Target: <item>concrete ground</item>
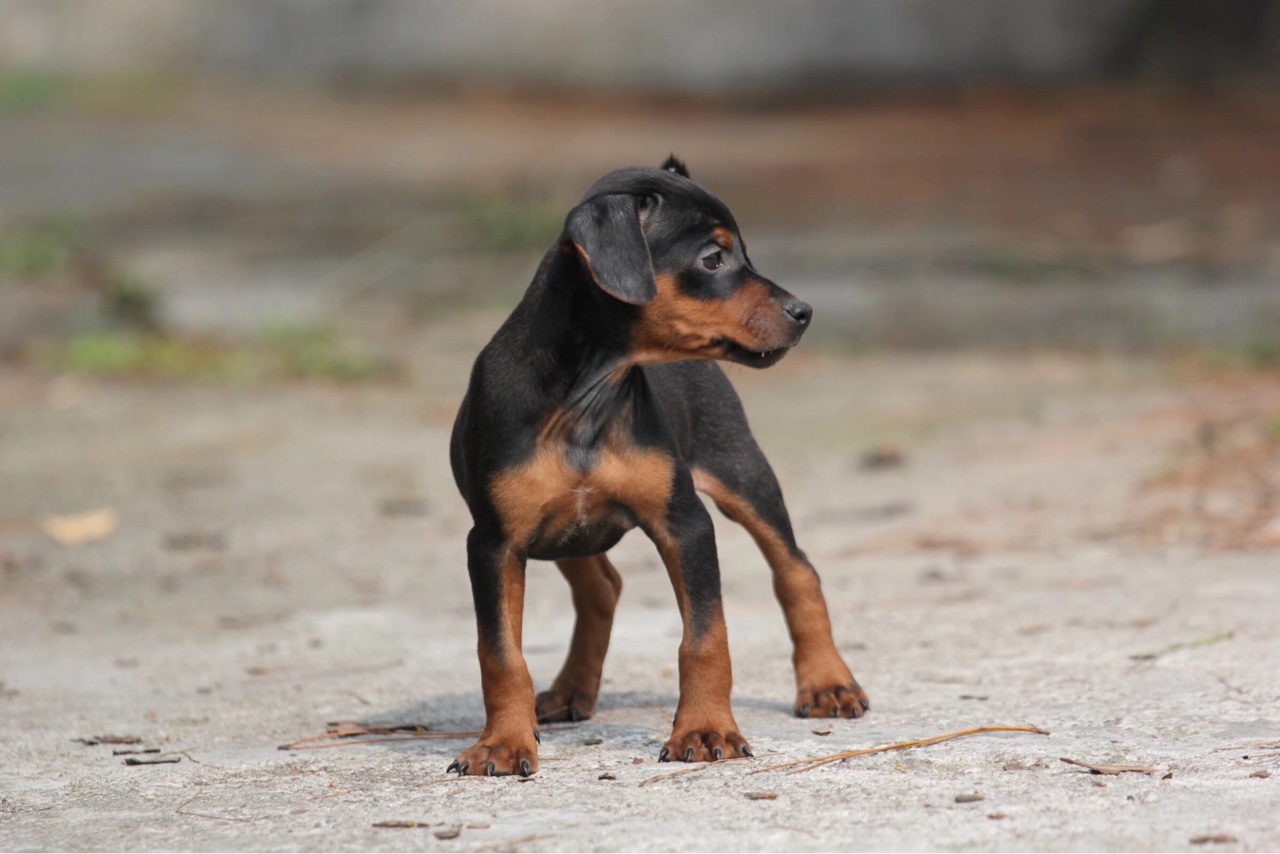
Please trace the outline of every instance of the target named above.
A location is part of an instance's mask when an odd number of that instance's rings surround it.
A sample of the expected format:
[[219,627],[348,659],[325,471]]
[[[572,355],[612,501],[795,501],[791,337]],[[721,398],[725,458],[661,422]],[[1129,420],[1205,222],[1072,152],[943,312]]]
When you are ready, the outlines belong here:
[[[155,288],[170,335],[238,340],[277,320],[349,324],[397,354],[400,376],[348,385],[268,379],[244,385],[79,376],[18,357],[31,334],[84,311],[95,295],[34,282],[0,293],[0,850],[244,850],[1067,850],[1266,850],[1280,848],[1280,515],[1280,384],[1272,373],[1156,359],[1047,354],[1054,349],[1161,340],[1104,308],[1120,290],[1176,306],[1170,315],[1233,343],[1239,316],[1265,318],[1276,237],[1262,228],[1278,179],[1271,137],[1193,122],[1173,135],[1116,106],[1123,133],[1101,133],[1088,98],[1073,131],[1048,110],[1024,122],[1000,103],[960,122],[951,110],[741,117],[637,111],[602,124],[592,104],[574,114],[508,105],[314,105],[305,98],[200,94],[159,120],[46,115],[7,119],[0,141],[0,211],[8,220],[73,211],[97,228],[109,261]],[[863,721],[794,719],[789,646],[764,563],[743,531],[718,520],[738,719],[758,758],[680,774],[655,760],[674,713],[679,622],[664,569],[639,533],[612,553],[626,582],[596,718],[545,732],[539,774],[527,781],[446,776],[463,737],[279,751],[339,720],[421,724],[441,734],[479,729],[483,717],[463,541],[470,522],[447,473],[446,435],[473,357],[529,275],[537,253],[477,244],[442,205],[479,206],[524,183],[560,204],[603,168],[665,156],[670,145],[733,201],[761,267],[816,304],[815,337],[771,371],[730,371],[786,492],[801,543],[823,576],[838,640],[875,707]],[[1230,162],[1202,201],[1246,200],[1244,238],[1209,216],[1205,239],[1126,247],[1126,229],[1172,214],[1149,170],[1204,137],[1203,151]],[[1012,218],[999,245],[1030,246],[1017,229],[1057,229],[1101,253],[1098,278],[1072,279],[1054,255],[967,255],[929,237]],[[539,688],[557,672],[573,625],[567,587],[550,565],[530,566],[525,651]],[[767,765],[984,726],[1024,724],[1050,732],[984,734],[915,750],[875,754],[789,777]],[[867,341],[958,345],[932,354],[869,350]],[[1060,759],[1156,769],[1098,777]],[[1217,257],[1250,259],[1232,288],[1203,287],[1236,269]],[[1015,354],[963,355],[991,341],[1016,343]],[[1012,265],[1029,281],[987,281]],[[71,515],[70,531],[49,527],[49,514]]]
[[[1207,551],[1174,524],[1147,545],[1144,483],[1176,463],[1200,420],[1276,403],[1275,381],[1203,382],[1143,362],[1037,357],[1017,364],[980,357],[827,357],[798,353],[768,373],[735,372],[758,434],[782,478],[803,544],[823,574],[839,641],[875,704],[867,719],[825,722],[792,718],[789,649],[763,562],[741,530],[719,523],[738,719],[759,757],[666,779],[656,756],[674,710],[679,622],[664,571],[639,534],[614,550],[626,584],[597,717],[580,725],[548,730],[534,779],[458,779],[443,772],[464,739],[283,752],[276,748],[343,720],[420,723],[445,732],[480,728],[482,711],[462,542],[469,523],[446,475],[446,432],[467,357],[499,317],[485,313],[424,336],[440,372],[416,388],[178,388],[4,374],[0,653],[0,847],[7,849],[412,849],[447,850],[1192,849],[1196,838],[1227,833],[1226,851],[1280,847],[1275,815],[1280,799],[1280,640],[1276,551]],[[527,657],[540,687],[555,673],[572,627],[566,587],[549,565],[533,564],[527,606]],[[752,773],[773,763],[999,724],[1035,724],[1052,734],[996,734],[852,760],[803,774]],[[40,531],[41,514],[114,507],[119,529],[92,545],[62,547]],[[178,763],[129,767],[109,746],[76,741],[103,735],[136,736]],[[1059,758],[1154,767],[1156,773],[1097,777]],[[892,434],[902,465],[864,468],[859,455]],[[376,828],[383,821],[419,821],[429,828]]]

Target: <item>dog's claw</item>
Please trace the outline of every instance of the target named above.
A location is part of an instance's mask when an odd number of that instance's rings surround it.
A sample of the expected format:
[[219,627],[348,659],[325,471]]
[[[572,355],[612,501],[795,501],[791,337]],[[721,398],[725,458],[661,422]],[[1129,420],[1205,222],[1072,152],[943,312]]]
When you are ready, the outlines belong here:
[[526,759],[522,759],[520,763],[520,776],[525,777],[529,777],[532,773],[532,768],[530,762]]
[[797,716],[803,718],[807,718],[810,710],[810,703],[804,703],[797,712]]
[[534,729],[533,733],[536,743],[541,744],[541,734],[540,730]]
[[719,760],[723,759],[723,750],[717,746],[713,751],[712,755],[715,760]]
[[492,761],[489,761],[486,766],[486,776],[496,776],[496,763]]
[[659,762],[665,762],[669,761],[670,753],[670,748],[665,747],[660,751],[659,758]]
[[460,764],[458,768],[458,772],[460,776],[466,775],[469,770],[470,766],[469,761],[465,761]]
[[460,767],[458,761],[454,760],[446,769],[446,773],[450,773],[456,771],[460,771]]
[[684,755],[684,762],[691,762],[693,758],[695,752],[693,747],[688,747]]
[[753,757],[754,755],[750,748],[744,745],[740,749],[741,754],[745,757]]

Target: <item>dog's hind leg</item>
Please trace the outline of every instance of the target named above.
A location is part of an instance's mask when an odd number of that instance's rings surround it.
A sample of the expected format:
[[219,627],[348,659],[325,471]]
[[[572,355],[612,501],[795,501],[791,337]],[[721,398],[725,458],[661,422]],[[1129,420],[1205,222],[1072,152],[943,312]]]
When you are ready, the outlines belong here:
[[779,485],[770,465],[743,424],[737,441],[717,453],[700,456],[693,469],[695,488],[709,496],[726,516],[743,526],[757,543],[772,570],[774,591],[781,604],[794,647],[793,659],[797,688],[793,712],[800,717],[859,717],[870,708],[867,697],[838,652],[833,638],[828,611],[817,573],[797,545]]
[[549,689],[537,695],[536,709],[539,722],[578,721],[590,718],[594,711],[600,685],[601,674],[609,643],[615,610],[622,588],[621,577],[605,555],[601,554],[583,558],[557,560],[557,566],[570,585],[576,618],[569,652],[560,672]]

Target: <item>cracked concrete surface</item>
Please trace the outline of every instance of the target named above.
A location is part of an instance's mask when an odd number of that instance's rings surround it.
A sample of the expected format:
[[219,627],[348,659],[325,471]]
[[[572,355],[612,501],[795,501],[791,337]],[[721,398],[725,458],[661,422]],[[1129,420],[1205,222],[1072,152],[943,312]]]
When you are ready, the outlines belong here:
[[[1141,548],[1131,536],[1136,490],[1193,428],[1197,416],[1275,394],[1180,379],[1150,363],[1088,359],[888,356],[847,359],[799,353],[768,373],[734,372],[761,442],[779,471],[804,546],[824,576],[839,641],[875,706],[863,721],[793,719],[789,648],[763,562],[743,532],[718,518],[738,719],[760,758],[652,781],[679,766],[655,762],[674,709],[679,622],[666,576],[644,537],[632,534],[612,554],[626,582],[598,713],[589,723],[548,730],[534,779],[457,779],[443,769],[464,741],[449,740],[283,752],[276,747],[347,719],[421,723],[446,732],[482,726],[473,621],[462,557],[467,518],[447,476],[446,428],[470,352],[499,317],[484,313],[424,336],[438,372],[417,387],[228,389],[172,387],[3,375],[0,620],[0,847],[7,849],[497,850],[1190,849],[1193,837],[1229,833],[1228,850],[1275,849],[1280,703],[1276,552],[1209,552],[1188,542]],[[531,564],[526,624],[527,657],[539,687],[555,674],[571,631],[568,590],[550,564]],[[857,759],[800,775],[750,772],[776,762],[994,724],[1037,724],[1052,735],[996,734]],[[41,513],[114,506],[122,522],[111,538],[72,550],[39,532]],[[85,746],[74,738],[132,734],[181,762],[128,768],[109,745]],[[865,470],[858,455],[886,435],[898,435],[903,467]],[[1156,767],[1159,773],[1096,777],[1058,758]],[[382,821],[416,821],[428,827],[374,828]]]
[[[458,249],[441,198],[524,186],[571,200],[601,170],[679,152],[735,205],[762,267],[815,303],[818,326],[899,344],[960,329],[958,344],[1145,341],[1123,314],[1119,331],[1069,307],[1192,293],[1169,314],[1236,335],[1240,315],[1265,326],[1269,303],[1248,288],[1208,288],[1192,262],[1061,286],[1035,255],[974,255],[993,269],[1032,262],[1033,285],[973,283],[963,263],[946,264],[948,230],[1004,228],[996,249],[1052,234],[1067,213],[1107,236],[1174,214],[1149,174],[1170,152],[1167,132],[1121,101],[1025,104],[1025,132],[1010,132],[1008,106],[874,109],[732,116],[613,108],[602,130],[598,105],[353,103],[255,91],[196,92],[164,120],[9,116],[0,139],[0,211],[6,218],[77,210],[102,221],[114,261],[154,285],[178,334],[241,335],[280,315],[298,321],[412,315],[401,300],[423,289],[422,318],[394,328],[407,343],[407,381],[346,387],[279,383],[241,388],[69,377],[0,361],[0,850],[1273,850],[1280,847],[1280,519],[1262,520],[1245,550],[1201,531],[1206,519],[1269,511],[1247,467],[1216,481],[1200,507],[1179,478],[1207,425],[1275,424],[1280,405],[1274,373],[1205,372],[1141,359],[1043,355],[835,354],[815,338],[769,372],[730,371],[783,485],[801,543],[823,576],[838,640],[874,705],[863,721],[794,719],[789,649],[764,563],[745,534],[717,517],[738,720],[759,758],[654,780],[680,767],[655,762],[674,710],[679,623],[668,579],[650,545],[634,532],[611,553],[625,583],[596,718],[546,731],[539,774],[527,781],[446,776],[460,739],[278,751],[338,719],[422,723],[442,733],[480,728],[482,709],[463,542],[469,522],[447,471],[446,435],[474,355],[535,263],[524,256]],[[1200,146],[1228,163],[1203,204],[1253,198],[1260,223],[1278,195],[1270,113],[1252,105]],[[530,566],[525,649],[538,688],[548,684],[566,651],[572,620],[567,586],[549,564]],[[1051,735],[995,734],[856,759],[796,776],[754,770],[778,762],[994,724],[1037,724]],[[102,542],[64,548],[42,533],[43,516],[115,509],[120,528]],[[134,736],[176,763],[127,767],[110,745],[75,741],[108,734]],[[1159,773],[1096,777],[1059,759],[1156,767]],[[15,291],[3,294],[0,338],[28,331]],[[350,256],[387,234],[403,237],[404,254]],[[877,447],[901,454],[904,464],[867,468],[861,459]],[[1186,126],[1207,135],[1202,110],[1189,103]],[[1255,255],[1275,250],[1261,229]],[[753,225],[770,210],[783,225]]]

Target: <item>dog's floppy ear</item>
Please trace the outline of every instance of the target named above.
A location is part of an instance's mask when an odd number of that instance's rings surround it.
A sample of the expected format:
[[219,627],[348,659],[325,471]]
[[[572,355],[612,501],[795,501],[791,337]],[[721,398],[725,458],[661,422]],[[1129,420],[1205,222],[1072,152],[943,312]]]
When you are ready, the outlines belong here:
[[653,301],[657,292],[650,254],[641,229],[639,218],[639,198],[630,194],[611,194],[591,198],[572,210],[566,218],[562,241],[571,243],[582,259],[596,284],[607,293],[624,302],[635,305],[644,305]]
[[660,168],[664,170],[669,171],[686,178],[690,178],[690,174],[687,167],[684,162],[680,160],[672,153],[664,162]]

